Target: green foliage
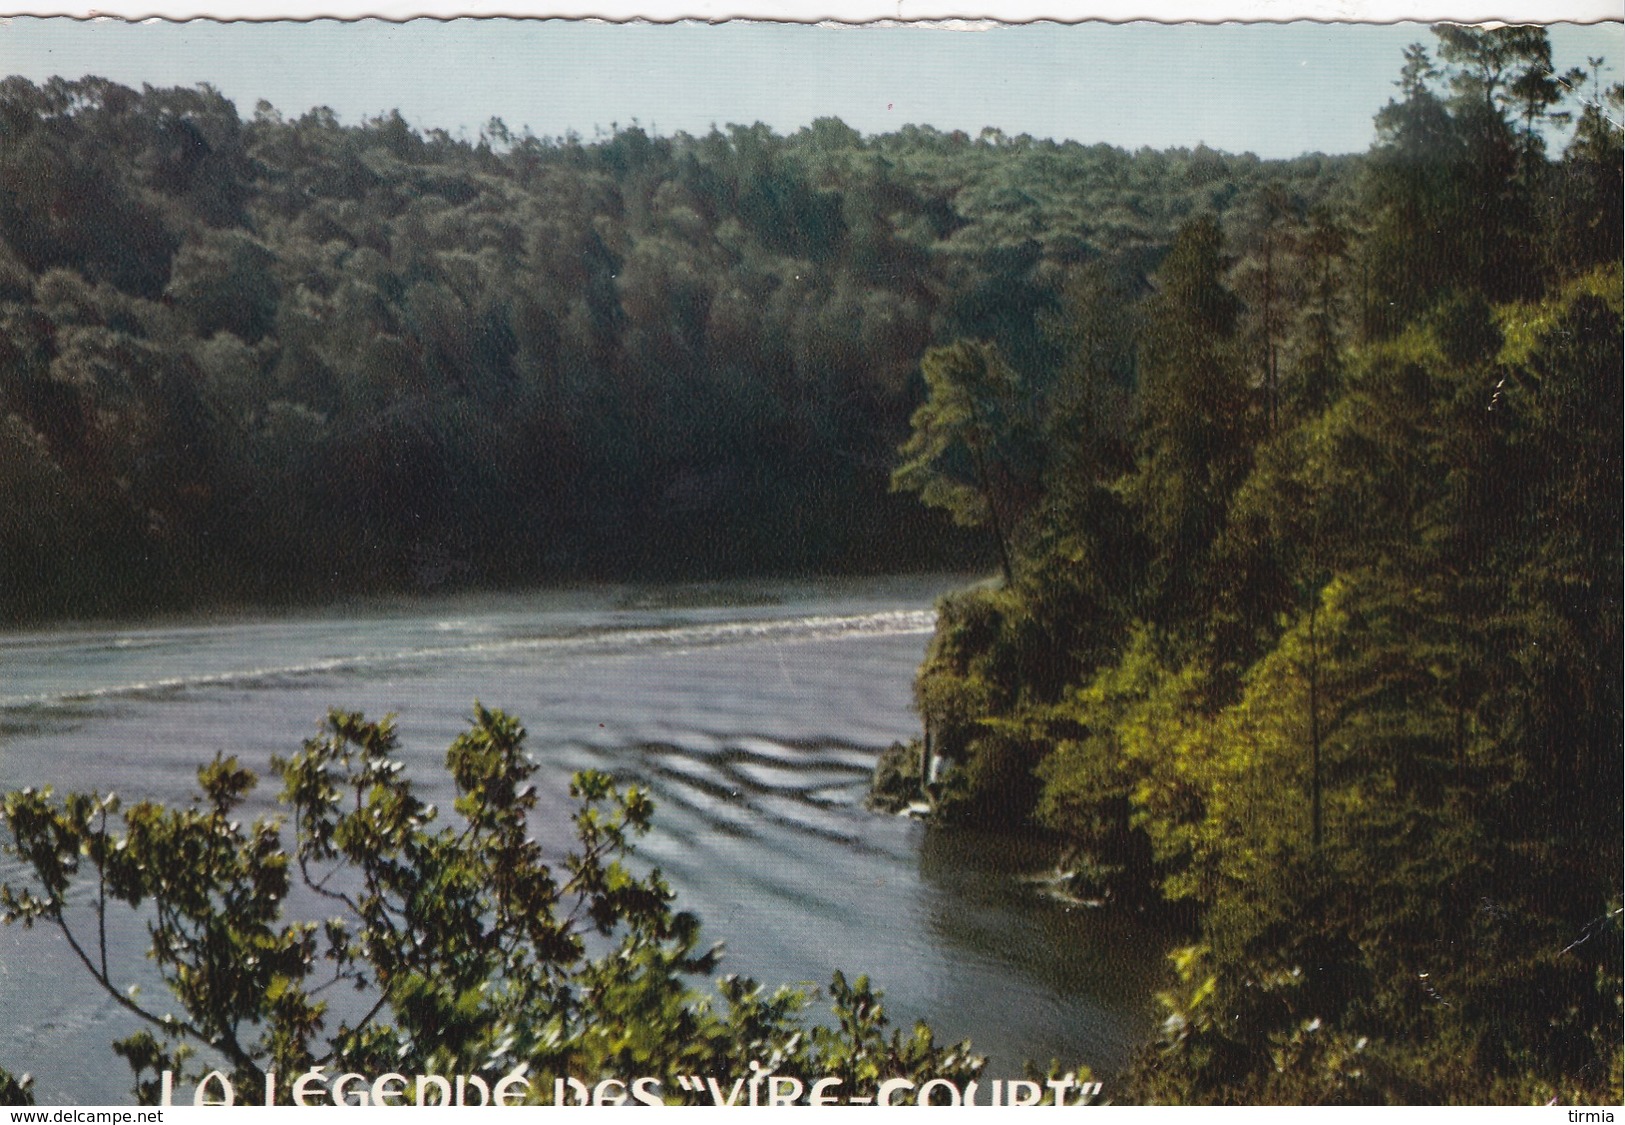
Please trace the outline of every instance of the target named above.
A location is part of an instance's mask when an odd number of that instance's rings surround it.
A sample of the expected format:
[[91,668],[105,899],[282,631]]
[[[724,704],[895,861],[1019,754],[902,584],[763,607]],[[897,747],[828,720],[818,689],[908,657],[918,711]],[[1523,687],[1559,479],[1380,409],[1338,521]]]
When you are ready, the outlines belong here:
[[1554,242],[1562,259],[1586,264],[1615,262],[1625,223],[1625,202],[1617,188],[1625,162],[1625,132],[1619,124],[1625,107],[1625,85],[1616,82],[1604,92],[1599,81],[1603,58],[1587,59],[1593,70],[1589,96],[1582,98],[1582,108],[1571,143],[1565,151],[1560,186],[1565,201],[1554,227]]
[[909,743],[895,742],[878,758],[872,775],[866,802],[870,808],[887,813],[899,813],[925,797],[921,764],[922,744],[917,738]]
[[1182,229],[1157,275],[1158,291],[1150,303],[1143,342],[1138,471],[1128,484],[1152,550],[1150,589],[1154,613],[1164,617],[1182,616],[1207,595],[1209,550],[1219,535],[1229,498],[1250,464],[1254,425],[1250,395],[1233,347],[1241,303],[1225,282],[1221,231],[1215,221],[1203,216]]
[[938,800],[942,814],[1007,821],[1028,814],[1056,835],[1074,890],[1087,898],[1176,903],[1190,924],[1160,1033],[1123,1077],[1129,1098],[1181,1102],[1614,1102],[1622,1095],[1622,714],[1622,326],[1618,238],[1602,249],[1579,232],[1619,202],[1617,136],[1592,117],[1560,165],[1546,159],[1543,134],[1561,120],[1544,30],[1443,28],[1439,70],[1423,46],[1410,48],[1356,192],[1317,205],[1270,181],[1180,228],[1142,298],[1132,286],[1107,287],[1099,262],[1082,271],[1044,327],[1067,350],[1037,423],[1055,447],[1006,589],[947,599],[918,687],[921,710],[958,767]]
[[[754,1058],[783,1076],[845,1078],[844,1094],[869,1093],[886,1077],[968,1079],[983,1065],[966,1044],[940,1047],[922,1024],[909,1035],[892,1028],[868,979],[833,979],[834,1026],[805,1024],[806,993],[726,976],[710,996],[690,982],[714,969],[721,947],[701,948],[699,919],[673,908],[673,894],[657,869],[640,875],[630,862],[634,838],[648,830],[654,805],[639,789],[618,790],[603,773],[583,772],[573,780],[575,847],[560,861],[550,860],[530,831],[540,801],[517,720],[476,705],[473,724],[447,751],[455,822],[446,824],[405,773],[393,724],[339,711],[291,758],[274,762],[294,840],[285,847],[280,820],[240,818],[256,779],[234,759],[217,759],[199,771],[199,795],[189,807],[122,806],[116,797],[23,790],[6,795],[7,852],[22,862],[28,880],[0,888],[5,922],[56,929],[103,990],[145,1027],[114,1045],[135,1071],[137,1097],[152,1103],[164,1069],[191,1083],[221,1066],[239,1090],[259,1090],[274,1071],[284,1100],[299,1075],[314,1065],[364,1073],[475,1073],[663,1078],[674,1091],[676,1075],[727,1072]],[[150,957],[177,1007],[172,1012],[130,993],[107,937],[110,912],[122,906],[149,919]],[[331,912],[323,919],[303,917],[294,892]],[[360,1000],[348,1004],[326,994],[337,985]]]
[[1504,339],[1494,323],[1492,310],[1481,294],[1474,292],[1452,296],[1438,306],[1433,313],[1433,330],[1445,359],[1453,365],[1462,366],[1481,364],[1493,358],[1501,349]]
[[[917,129],[866,139],[832,118],[785,137],[759,125],[661,137],[632,126],[592,141],[515,135],[503,125],[470,142],[413,130],[397,112],[345,126],[327,109],[288,119],[265,103],[247,118],[211,88],[134,90],[93,78],[0,86],[0,506],[12,534],[0,564],[0,615],[9,620],[579,578],[696,578],[743,572],[873,571],[975,565],[992,557],[988,537],[888,489],[892,459],[922,401],[920,354],[963,338],[995,344],[1026,405],[1035,396],[1086,405],[1082,379],[1051,377],[1070,348],[1119,365],[1130,328],[1105,315],[1093,346],[1046,329],[1082,261],[1100,262],[1108,292],[1137,293],[1177,226],[1196,210],[1271,178],[1313,205],[1351,178],[1351,158],[1269,163],[1202,150],[1159,153]],[[950,508],[985,522],[998,512],[1012,541],[1050,466],[1039,430],[1006,414],[1000,447],[979,484],[963,447],[932,468],[981,495],[944,490]]]
[[1147,834],[1137,831],[1137,799],[1151,779],[1151,772],[1165,762],[1165,747],[1179,737],[1186,710],[1193,702],[1199,678],[1194,667],[1172,672],[1151,633],[1142,627],[1133,633],[1118,662],[1100,670],[1086,685],[1068,692],[1064,700],[1036,717],[1054,746],[1036,771],[1044,783],[1036,811],[1039,821],[1071,842],[1071,862],[1085,864],[1095,892],[1141,894],[1156,883],[1159,862]]
[[[1164,1033],[1129,1076],[1138,1096],[1194,1101],[1618,1100],[1621,1071],[1621,446],[1620,93],[1556,69],[1543,28],[1440,26],[1437,51],[1410,47],[1367,157],[1267,163],[1207,151],[1138,152],[914,128],[866,139],[830,120],[786,138],[759,126],[663,139],[629,128],[593,144],[507,135],[503,151],[413,132],[397,114],[344,129],[324,110],[288,122],[266,106],[247,124],[212,90],[133,92],[104,82],[0,83],[0,514],[8,518],[4,612],[50,615],[196,597],[517,579],[633,568],[809,567],[966,558],[951,521],[992,531],[1005,582],[945,600],[917,688],[941,816],[1047,826],[1090,897],[1174,898],[1194,919]],[[7,905],[20,920],[66,925],[62,889],[93,869],[99,892],[159,912],[155,961],[184,1004],[119,1047],[141,1075],[197,1049],[247,1073],[274,1058],[501,1055],[482,1027],[584,1070],[745,1045],[793,1068],[824,1032],[781,1041],[802,1001],[733,982],[703,1002],[683,983],[708,957],[658,881],[620,863],[648,809],[584,778],[580,853],[554,873],[532,849],[516,728],[485,717],[453,750],[464,831],[452,837],[391,771],[388,728],[344,719],[286,767],[300,847],[279,862],[276,830],[234,827],[247,775],[218,761],[189,811],[17,795],[18,840],[40,885]],[[113,853],[107,823],[119,815],[138,842],[179,866],[203,863],[242,910],[229,917]],[[866,1058],[909,1067],[936,1048],[883,1032],[865,987],[837,982],[838,1019]],[[299,877],[339,896],[349,922],[329,932],[271,910]],[[315,998],[317,968],[380,1006],[342,1015]],[[593,1037],[580,1013],[601,1002],[632,1032]],[[1551,159],[1565,89],[1580,96],[1572,141]],[[251,946],[253,962],[227,973],[212,959]],[[92,942],[79,953],[112,990]]]
[[1014,581],[1010,563],[1010,537],[1035,484],[1029,461],[1030,430],[1024,425],[1021,388],[1016,374],[993,343],[961,341],[928,351],[920,362],[927,397],[911,418],[912,434],[898,452],[902,459],[892,475],[892,490],[917,492],[925,505],[945,509],[958,524],[971,527],[988,526],[994,535],[1007,584]]

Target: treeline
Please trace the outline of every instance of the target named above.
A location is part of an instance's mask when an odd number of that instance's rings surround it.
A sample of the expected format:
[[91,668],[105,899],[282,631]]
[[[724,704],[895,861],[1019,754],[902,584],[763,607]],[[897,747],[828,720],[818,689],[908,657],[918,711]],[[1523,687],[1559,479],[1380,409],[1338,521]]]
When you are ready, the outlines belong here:
[[211,88],[133,90],[96,78],[34,85],[16,77],[0,84],[0,611],[9,620],[160,607],[586,577],[708,577],[734,572],[872,570],[985,561],[980,541],[887,489],[893,453],[919,400],[920,352],[960,336],[995,337],[1032,378],[1053,370],[1061,345],[1039,329],[1081,267],[1105,259],[1143,276],[1190,214],[1235,211],[1269,182],[1316,201],[1349,187],[1353,160],[1312,157],[1278,165],[1207,151],[1140,152],[915,128],[867,139],[832,118],[784,138],[759,125],[664,138],[626,127],[594,140],[517,136],[495,119],[472,141],[412,129],[396,113],[348,127],[320,108],[290,121],[262,102],[250,120]]
[[997,541],[1007,561],[1005,582],[948,599],[917,692],[935,752],[949,763],[935,796],[942,816],[996,823],[1038,822],[1064,840],[1076,894],[1169,908],[1191,928],[1161,1031],[1118,1088],[1120,1096],[1170,1101],[1615,1103],[1621,1098],[1622,604],[1621,92],[1584,73],[1555,74],[1544,29],[1439,27],[1434,51],[1413,47],[1350,194],[1317,202],[1288,181],[1267,184],[1238,209],[1211,208],[1184,223],[1150,281],[1106,256],[1072,271],[1056,309],[1038,322],[1063,359],[1047,386],[1032,385],[995,336],[928,350],[921,367],[929,389],[895,481]]

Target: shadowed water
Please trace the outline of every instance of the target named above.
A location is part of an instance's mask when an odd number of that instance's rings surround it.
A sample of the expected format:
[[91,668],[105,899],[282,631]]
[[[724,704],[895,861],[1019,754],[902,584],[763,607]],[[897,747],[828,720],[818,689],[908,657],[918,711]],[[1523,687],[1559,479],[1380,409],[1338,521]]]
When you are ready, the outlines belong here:
[[[443,796],[443,750],[467,722],[474,698],[525,720],[544,802],[537,835],[561,851],[569,838],[567,786],[570,773],[589,766],[652,789],[658,812],[639,855],[668,874],[682,907],[702,916],[707,939],[727,941],[724,969],[774,983],[826,984],[833,968],[871,975],[896,1020],[927,1019],[943,1039],[970,1038],[990,1060],[989,1076],[1016,1076],[1025,1058],[1087,1064],[1108,1073],[1150,1028],[1150,996],[1161,970],[1160,946],[1124,919],[1054,901],[1024,878],[1050,862],[1040,846],[1024,838],[938,830],[863,809],[866,782],[879,751],[916,731],[909,686],[933,624],[932,602],[951,580],[895,579],[818,585],[780,584],[636,591],[590,590],[365,606],[319,615],[35,633],[0,637],[0,789],[47,784],[177,802],[191,794],[196,766],[222,750],[264,773],[273,754],[293,751],[331,706],[397,716],[407,763],[434,798]],[[0,930],[0,1066],[36,1074],[42,1102],[128,1102],[128,1073],[107,1044],[136,1028],[133,1019],[99,991],[52,931]],[[125,919],[112,937],[117,980],[146,985],[145,1001],[156,1004],[139,923]],[[268,811],[275,787],[266,782],[250,812]],[[17,878],[16,861],[4,859],[0,875]]]

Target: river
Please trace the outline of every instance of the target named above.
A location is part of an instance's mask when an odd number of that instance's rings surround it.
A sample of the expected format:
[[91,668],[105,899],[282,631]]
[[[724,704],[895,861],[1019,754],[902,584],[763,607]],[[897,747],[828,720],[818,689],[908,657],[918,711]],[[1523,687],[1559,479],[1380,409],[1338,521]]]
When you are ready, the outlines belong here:
[[[1050,860],[1035,840],[936,828],[866,810],[862,797],[877,753],[916,732],[909,687],[932,627],[934,597],[960,582],[940,577],[640,589],[602,588],[351,605],[321,612],[78,628],[0,636],[0,790],[43,784],[179,802],[192,794],[196,766],[222,750],[265,774],[271,755],[294,751],[331,706],[397,716],[407,763],[426,783],[439,785],[445,747],[466,724],[475,698],[523,718],[553,813],[565,808],[569,774],[591,766],[652,790],[656,824],[637,854],[666,873],[683,907],[701,915],[707,939],[727,942],[723,969],[773,983],[827,984],[833,968],[871,975],[895,1021],[927,1020],[943,1042],[968,1037],[989,1060],[989,1076],[1019,1076],[1023,1059],[1087,1064],[1106,1076],[1152,1028],[1151,994],[1162,980],[1161,942],[1130,919],[1057,901],[1035,880]],[[135,1029],[131,1018],[100,992],[50,930],[0,929],[0,1067],[34,1073],[41,1103],[106,1104],[130,1101],[128,1070],[108,1044]],[[137,922],[113,933],[120,980],[152,986]],[[251,811],[268,811],[276,787],[266,781]],[[0,877],[15,881],[21,869],[7,856]]]

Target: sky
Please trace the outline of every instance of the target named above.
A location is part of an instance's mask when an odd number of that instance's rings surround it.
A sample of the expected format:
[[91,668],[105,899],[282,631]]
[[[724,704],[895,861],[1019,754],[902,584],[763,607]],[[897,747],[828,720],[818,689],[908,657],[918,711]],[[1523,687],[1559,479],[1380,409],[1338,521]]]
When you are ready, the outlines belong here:
[[[1152,148],[1198,145],[1272,158],[1366,150],[1372,139],[1372,115],[1391,97],[1405,45],[1434,40],[1423,24],[1036,24],[960,29],[755,23],[612,24],[587,21],[464,19],[451,21],[255,23],[83,21],[19,18],[0,22],[0,73],[32,79],[93,74],[136,87],[212,83],[249,115],[263,98],[288,117],[325,104],[347,124],[397,108],[419,129],[438,128],[472,139],[491,116],[541,136],[583,135],[635,122],[662,134],[761,121],[783,133],[822,117],[836,116],[867,135],[912,123],[977,133],[985,127],[1042,138]],[[1559,71],[1602,55],[1605,82],[1617,81],[1625,60],[1625,29],[1613,24],[1553,26],[1554,60]]]

